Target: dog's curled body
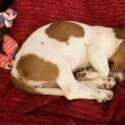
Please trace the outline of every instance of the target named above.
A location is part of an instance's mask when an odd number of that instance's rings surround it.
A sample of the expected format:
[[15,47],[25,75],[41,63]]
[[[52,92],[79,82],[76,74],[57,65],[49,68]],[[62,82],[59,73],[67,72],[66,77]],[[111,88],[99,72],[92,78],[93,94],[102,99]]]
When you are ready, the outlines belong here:
[[[111,78],[103,78],[108,76],[109,72],[109,68],[108,61],[116,52],[119,46],[123,40],[116,37],[114,32],[112,28],[108,28],[99,26],[91,26],[84,24],[76,22],[70,21],[61,21],[46,25],[41,28],[37,30],[26,40],[17,54],[15,60],[14,65],[11,72],[12,76],[12,80],[15,85],[19,88],[28,92],[36,94],[53,95],[57,95],[64,96],[68,99],[95,99],[99,102],[103,102],[111,99],[113,94],[111,90],[105,90],[111,88],[115,85],[115,81]],[[97,78],[92,80],[86,81],[78,81],[74,78],[73,73],[76,70],[84,67],[91,66],[97,71],[95,77]]]

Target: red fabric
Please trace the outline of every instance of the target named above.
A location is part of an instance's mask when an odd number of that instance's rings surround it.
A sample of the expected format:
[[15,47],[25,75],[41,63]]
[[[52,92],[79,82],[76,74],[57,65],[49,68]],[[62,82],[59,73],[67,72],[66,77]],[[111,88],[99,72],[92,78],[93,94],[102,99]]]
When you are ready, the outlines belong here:
[[[81,100],[67,101],[64,97],[52,96],[46,96],[40,95],[42,96],[32,95],[28,94],[14,87],[10,81],[10,72],[4,71],[2,69],[0,76],[0,125],[4,124],[15,125],[56,125],[115,125],[120,125],[124,124],[125,118],[125,83],[117,85],[114,89],[114,98],[109,102],[102,104],[97,103],[96,101],[86,100]],[[36,29],[44,24],[54,21],[61,20],[74,20],[89,24],[94,25],[115,26],[113,27],[121,26],[125,26],[125,0],[90,0],[92,1],[84,0],[25,0],[15,0],[15,8],[18,13],[17,19],[16,19],[14,27],[12,29],[12,34],[16,41],[22,44],[25,39]]]

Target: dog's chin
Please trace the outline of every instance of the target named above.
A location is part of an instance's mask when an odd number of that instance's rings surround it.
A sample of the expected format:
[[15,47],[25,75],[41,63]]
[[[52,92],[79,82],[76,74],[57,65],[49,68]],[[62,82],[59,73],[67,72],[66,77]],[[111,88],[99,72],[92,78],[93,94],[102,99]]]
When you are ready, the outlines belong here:
[[121,83],[121,82],[125,81],[125,73],[118,71],[110,71],[109,76],[109,77],[113,77],[117,83]]

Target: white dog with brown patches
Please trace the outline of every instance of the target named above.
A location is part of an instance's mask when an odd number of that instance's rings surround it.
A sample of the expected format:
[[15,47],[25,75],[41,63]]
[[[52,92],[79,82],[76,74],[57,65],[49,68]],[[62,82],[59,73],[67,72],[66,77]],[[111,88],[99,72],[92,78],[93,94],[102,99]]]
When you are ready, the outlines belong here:
[[[115,67],[115,70],[121,72],[121,76],[125,68],[125,59],[119,57],[125,55],[125,51],[123,49],[123,45],[125,48],[125,44],[123,41],[124,35],[122,39],[121,29],[115,29],[97,26],[91,26],[84,24],[76,22],[70,21],[61,21],[46,25],[41,28],[37,30],[26,40],[17,54],[15,60],[13,68],[11,73],[13,82],[17,87],[30,93],[36,94],[65,96],[68,100],[77,99],[94,99],[100,102],[104,102],[112,99],[114,93],[110,90],[116,83],[113,77],[108,78],[109,70],[108,60],[110,59],[112,62],[112,67]],[[84,77],[90,80],[84,81],[77,81],[73,75],[73,72],[79,69],[85,67],[89,67],[87,66],[91,66],[96,70],[86,73],[84,73]]]

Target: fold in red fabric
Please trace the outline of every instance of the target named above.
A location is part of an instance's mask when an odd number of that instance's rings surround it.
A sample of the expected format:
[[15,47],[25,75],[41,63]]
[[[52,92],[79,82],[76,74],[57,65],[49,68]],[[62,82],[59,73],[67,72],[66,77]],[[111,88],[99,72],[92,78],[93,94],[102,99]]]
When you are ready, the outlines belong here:
[[[2,70],[0,73],[0,125],[6,125],[4,124],[15,125],[59,125],[116,125],[120,125],[124,124],[125,118],[125,83],[117,84],[115,88],[113,89],[114,93],[114,97],[111,101],[101,104],[97,103],[96,101],[88,100],[83,99],[79,100],[68,101],[63,97],[54,96],[32,95],[24,92],[14,87],[15,86],[11,83],[10,76],[10,72]],[[81,22],[92,25],[98,25],[114,27],[121,27],[125,26],[125,1],[123,0],[117,1],[119,0],[90,0],[92,1],[84,0],[26,0],[15,0],[15,8],[18,14],[18,15],[13,28],[12,29],[12,35],[15,39],[21,45],[30,34],[39,27],[43,25],[54,21],[61,20],[72,20]]]

